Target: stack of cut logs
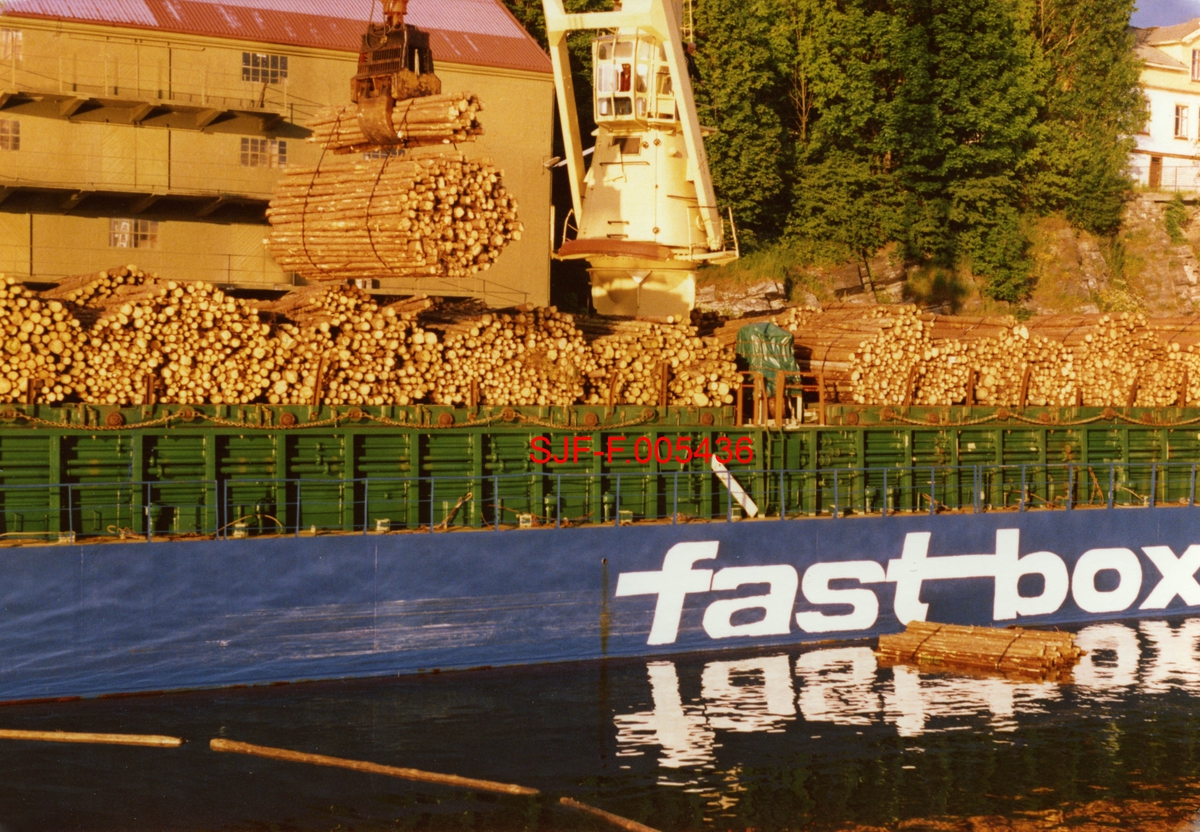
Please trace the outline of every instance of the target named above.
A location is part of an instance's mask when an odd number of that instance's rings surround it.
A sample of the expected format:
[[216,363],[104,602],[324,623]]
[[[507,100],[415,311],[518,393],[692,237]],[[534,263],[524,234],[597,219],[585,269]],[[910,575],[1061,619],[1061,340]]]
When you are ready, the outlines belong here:
[[435,385],[432,399],[439,404],[465,404],[475,400],[478,404],[545,405],[564,406],[578,402],[583,396],[585,374],[591,369],[590,354],[572,315],[561,313],[554,307],[542,308],[523,307],[509,312],[488,312],[460,317],[444,325],[444,371]]
[[[443,94],[396,101],[391,112],[392,124],[399,139],[408,147],[469,141],[482,134],[483,130],[476,117],[483,108],[478,98],[470,93]],[[354,105],[323,109],[305,125],[314,132],[308,140],[339,153],[347,153],[368,151],[378,147],[362,133]]]
[[1021,628],[1003,629],[948,625],[913,620],[903,633],[880,636],[877,656],[884,665],[912,664],[924,669],[1001,674],[1026,678],[1053,678],[1069,672],[1083,654],[1082,650],[1075,646],[1072,633],[1026,630]]
[[1047,316],[1020,323],[1010,316],[958,317],[919,313],[913,306],[846,306],[818,309],[791,309],[775,317],[776,322],[793,333],[802,368],[823,375],[840,400],[869,405],[927,405],[976,404],[996,406],[1179,406],[1200,404],[1200,318],[1147,319],[1128,315]]
[[275,358],[282,369],[272,375],[267,398],[270,403],[315,403],[371,405],[399,404],[406,405],[422,400],[433,388],[433,376],[441,370],[440,350],[435,333],[427,332],[414,322],[418,313],[433,303],[424,297],[381,307],[367,292],[346,286],[316,286],[293,292],[275,303],[259,304],[260,310],[276,318],[286,316],[291,322],[277,325]]
[[337,281],[407,277],[462,277],[487,269],[510,240],[520,240],[522,227],[517,218],[516,205],[490,161],[469,161],[459,154],[417,158],[391,156],[381,159],[327,161],[317,168],[289,167],[278,183],[267,214],[273,227],[268,249],[281,268],[315,280]]
[[684,323],[639,320],[589,319],[578,323],[590,339],[595,369],[590,373],[589,388],[585,401],[592,404],[658,404],[666,394],[667,403],[674,406],[718,406],[732,403],[739,378],[732,350],[716,339],[698,337],[696,328]]
[[66,375],[82,360],[80,324],[59,299],[40,299],[9,277],[0,280],[0,328],[3,332],[3,348],[0,352],[0,401],[21,401],[53,403],[62,401],[73,391]]
[[104,404],[138,404],[153,401],[188,403],[247,403],[259,399],[273,366],[269,326],[260,322],[256,311],[244,301],[229,296],[209,283],[158,282],[133,268],[100,273],[87,283],[59,285],[54,293],[64,293],[68,302],[99,315],[84,334],[81,350],[83,360],[75,360],[69,382],[83,402]]
[[550,307],[489,310],[477,304],[437,302],[421,296],[383,305],[366,292],[348,285],[318,284],[300,288],[275,301],[251,303],[231,297],[208,283],[166,282],[130,266],[66,280],[40,298],[12,283],[0,287],[0,326],[8,322],[10,341],[0,369],[0,385],[7,400],[60,401],[73,394],[87,403],[122,405],[151,403],[401,405],[415,404],[564,406],[617,394],[616,403],[658,404],[666,394],[670,403],[705,406],[731,403],[737,376],[732,351],[680,324],[644,321],[584,322]]

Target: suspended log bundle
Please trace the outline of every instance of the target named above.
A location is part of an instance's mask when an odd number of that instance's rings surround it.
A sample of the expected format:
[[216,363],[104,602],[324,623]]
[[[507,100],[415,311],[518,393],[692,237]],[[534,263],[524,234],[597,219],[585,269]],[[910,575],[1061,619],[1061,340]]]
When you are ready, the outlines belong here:
[[585,403],[659,405],[665,397],[669,405],[706,407],[734,403],[733,393],[739,381],[734,352],[714,337],[700,338],[695,327],[682,323],[639,320],[585,319],[579,325],[589,337],[595,368],[590,374]]
[[522,229],[515,202],[501,182],[501,175],[488,160],[470,161],[458,153],[419,158],[390,156],[380,159],[326,161],[318,167],[288,167],[278,183],[267,214],[273,228],[267,248],[281,268],[315,281],[434,277],[464,277],[487,269],[510,241],[520,240]]
[[[470,93],[454,94],[442,94],[396,101],[391,112],[392,124],[403,147],[412,147],[470,141],[484,132],[476,116],[483,108],[478,98]],[[357,116],[357,104],[323,109],[306,125],[314,132],[308,140],[341,154],[370,151],[382,148],[364,137]]]
[[1021,628],[1003,629],[951,625],[914,621],[900,634],[880,636],[877,654],[881,664],[892,666],[899,664],[914,665],[924,670],[994,673],[1024,678],[1057,678],[1070,672],[1084,652],[1074,645],[1074,637],[1072,633],[1026,630]]

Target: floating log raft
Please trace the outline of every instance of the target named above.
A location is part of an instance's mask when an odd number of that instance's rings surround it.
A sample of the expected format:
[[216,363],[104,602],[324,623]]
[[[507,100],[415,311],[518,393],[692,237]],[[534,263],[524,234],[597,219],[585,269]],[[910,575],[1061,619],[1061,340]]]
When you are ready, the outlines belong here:
[[1026,630],[1022,628],[1002,629],[952,625],[912,621],[903,633],[880,636],[877,657],[886,666],[901,664],[913,665],[925,670],[995,673],[1026,678],[1056,678],[1069,672],[1084,653],[1074,645],[1074,634],[1052,631]]
[[288,167],[279,181],[267,212],[272,228],[268,249],[280,267],[314,281],[339,281],[389,278],[464,277],[487,269],[509,242],[522,238],[516,203],[501,182],[502,174],[487,160],[469,160],[458,153],[421,158],[387,157],[380,159],[326,161],[318,167]]
[[[484,132],[476,116],[483,108],[478,98],[470,93],[436,95],[396,101],[391,112],[392,123],[402,148],[472,141]],[[340,154],[381,150],[385,148],[370,141],[363,135],[357,116],[357,105],[348,105],[324,109],[305,125],[314,131],[309,140]]]

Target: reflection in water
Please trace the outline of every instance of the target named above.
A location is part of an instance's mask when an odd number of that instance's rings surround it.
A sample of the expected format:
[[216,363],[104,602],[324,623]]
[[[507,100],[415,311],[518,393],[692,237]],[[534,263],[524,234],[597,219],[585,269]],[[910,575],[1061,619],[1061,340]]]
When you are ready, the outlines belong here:
[[[906,667],[879,668],[868,645],[642,661],[631,660],[153,697],[0,707],[0,727],[172,734],[190,741],[177,751],[0,743],[0,830],[69,830],[356,829],[595,830],[597,821],[564,812],[556,798],[565,795],[663,830],[980,830],[1111,829],[1168,830],[1193,828],[1200,799],[1200,619],[1092,625],[1077,634],[1086,655],[1068,684],[1041,684],[924,673]],[[318,753],[516,783],[542,789],[545,799],[493,797],[351,773],[211,753],[206,740],[215,736]]]
[[618,756],[638,755],[639,751],[630,749],[634,746],[655,745],[661,749],[660,765],[665,768],[680,768],[686,766],[701,766],[712,759],[713,741],[714,734],[702,710],[691,706],[684,708],[675,664],[670,662],[656,662],[647,665],[654,707],[651,711],[616,716]]
[[[792,675],[787,654],[737,661],[711,661],[701,671],[701,694],[695,702],[684,705],[674,663],[658,662],[648,666],[655,705],[654,711],[616,716],[617,742],[623,755],[637,754],[639,746],[661,746],[660,764],[665,767],[712,766],[718,731],[761,732],[778,731],[799,712],[805,722],[848,726],[882,724],[893,726],[899,737],[918,737],[929,732],[962,730],[982,722],[993,732],[1015,732],[1021,715],[1047,714],[1046,703],[1061,701],[1063,688],[1059,684],[928,674],[903,666],[882,670],[869,647],[846,647],[808,651],[797,657]],[[1116,622],[1090,626],[1078,632],[1077,642],[1087,652],[1074,674],[1075,687],[1097,702],[1113,702],[1136,685],[1141,693],[1158,694],[1174,689],[1200,695],[1200,618],[1173,625],[1165,621],[1144,621],[1138,626],[1148,649],[1139,644],[1139,630]]]

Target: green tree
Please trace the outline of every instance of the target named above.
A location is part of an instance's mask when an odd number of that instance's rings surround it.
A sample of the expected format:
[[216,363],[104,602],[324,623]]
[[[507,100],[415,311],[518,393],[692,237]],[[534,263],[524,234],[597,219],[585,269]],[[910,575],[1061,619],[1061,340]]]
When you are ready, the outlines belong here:
[[1127,171],[1129,154],[1135,144],[1132,136],[1143,128],[1146,118],[1145,100],[1139,87],[1140,63],[1134,52],[1134,36],[1129,24],[1135,0],[1024,0],[1021,13],[1034,40],[1041,98],[1037,165],[1027,184],[1036,208],[1043,211],[1064,210],[1073,224],[1096,234],[1111,235],[1119,228],[1124,204],[1132,185]]
[[743,242],[752,247],[757,241],[773,239],[783,230],[789,201],[785,184],[789,157],[787,136],[781,111],[786,108],[786,86],[779,74],[772,39],[778,5],[776,0],[700,0],[695,9],[696,50],[694,68],[700,78],[695,87],[701,122],[716,127],[718,132],[706,141],[712,177],[720,202],[731,207]]

